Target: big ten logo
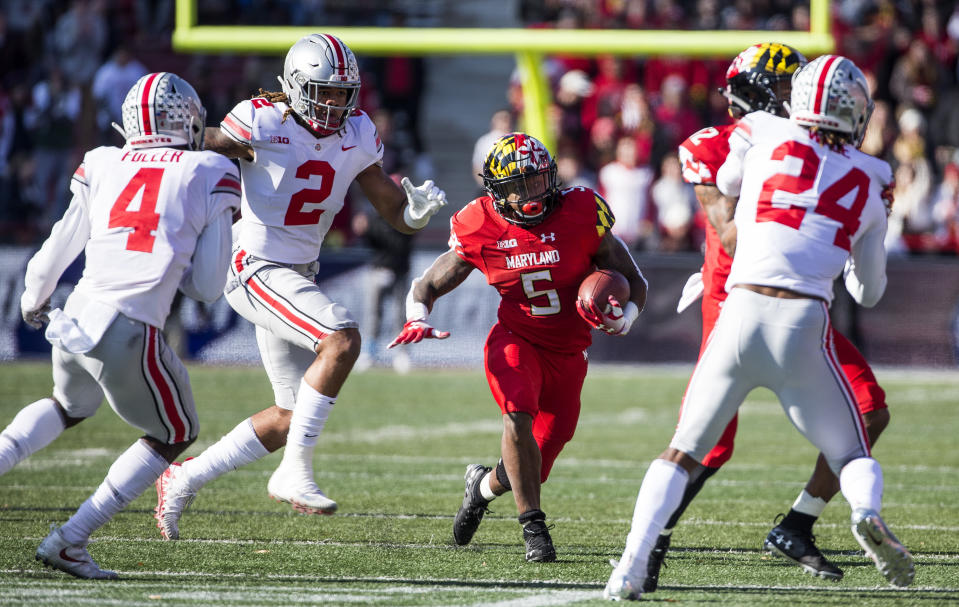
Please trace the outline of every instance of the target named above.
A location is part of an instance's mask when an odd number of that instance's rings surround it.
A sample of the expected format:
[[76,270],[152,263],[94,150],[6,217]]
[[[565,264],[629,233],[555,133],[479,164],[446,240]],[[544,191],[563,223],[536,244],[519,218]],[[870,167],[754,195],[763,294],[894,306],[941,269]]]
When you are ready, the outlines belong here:
[[289,144],[290,142],[288,137],[284,136],[274,135],[270,135],[270,144]]

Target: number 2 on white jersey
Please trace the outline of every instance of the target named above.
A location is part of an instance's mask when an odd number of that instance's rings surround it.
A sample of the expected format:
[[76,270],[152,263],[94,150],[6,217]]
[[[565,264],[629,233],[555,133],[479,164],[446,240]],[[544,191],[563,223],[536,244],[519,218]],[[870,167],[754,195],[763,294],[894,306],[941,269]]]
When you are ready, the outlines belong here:
[[[772,197],[776,190],[798,195],[813,188],[821,160],[813,147],[796,141],[790,140],[776,147],[771,156],[771,160],[782,160],[790,156],[803,162],[798,176],[781,173],[772,176],[764,182],[757,204],[756,222],[772,221],[798,230],[807,211],[805,207],[794,205],[783,207],[772,206]],[[822,192],[814,212],[839,222],[833,244],[847,251],[851,249],[851,238],[859,228],[860,216],[868,198],[869,176],[860,169],[854,167]],[[839,204],[839,200],[854,190],[856,194],[852,204],[848,209]]]

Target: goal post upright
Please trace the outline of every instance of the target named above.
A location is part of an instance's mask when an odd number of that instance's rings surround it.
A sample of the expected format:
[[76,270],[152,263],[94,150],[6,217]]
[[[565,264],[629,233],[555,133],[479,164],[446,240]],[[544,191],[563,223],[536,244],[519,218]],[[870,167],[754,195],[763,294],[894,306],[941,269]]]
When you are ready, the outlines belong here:
[[832,52],[836,46],[830,30],[831,21],[829,0],[810,0],[810,31],[726,30],[705,31],[659,30],[587,30],[503,28],[409,28],[250,26],[204,26],[197,23],[197,0],[176,0],[173,47],[177,52],[216,53],[222,52],[283,55],[298,38],[319,31],[338,36],[356,53],[371,55],[392,55],[515,54],[523,91],[525,130],[540,139],[556,153],[547,125],[547,108],[551,95],[543,69],[542,55],[551,54],[593,56],[609,54],[632,56],[659,56],[670,55],[709,58],[730,58],[751,44],[772,41],[788,44],[811,56]]

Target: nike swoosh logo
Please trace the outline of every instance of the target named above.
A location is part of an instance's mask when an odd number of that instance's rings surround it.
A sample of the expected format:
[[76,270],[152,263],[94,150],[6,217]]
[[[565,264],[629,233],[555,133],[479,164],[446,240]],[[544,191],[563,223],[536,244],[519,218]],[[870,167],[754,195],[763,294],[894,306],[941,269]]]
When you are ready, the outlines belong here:
[[343,151],[347,151],[351,149],[356,147],[356,145],[351,145],[353,146],[341,146],[341,148]]
[[313,438],[318,436],[318,434],[305,434],[303,435],[307,438]]
[[82,563],[83,561],[70,557],[66,552],[67,548],[63,548],[59,554],[60,558],[67,561],[77,563]]

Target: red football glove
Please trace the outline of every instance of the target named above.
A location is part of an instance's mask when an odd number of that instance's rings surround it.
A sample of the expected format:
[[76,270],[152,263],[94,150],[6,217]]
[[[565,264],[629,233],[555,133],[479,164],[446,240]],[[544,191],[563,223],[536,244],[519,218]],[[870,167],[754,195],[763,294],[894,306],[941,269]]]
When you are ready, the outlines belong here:
[[884,186],[881,192],[881,197],[884,201],[887,217],[891,214],[894,203],[894,190],[896,186],[895,180]]
[[593,301],[587,302],[577,299],[576,306],[581,316],[594,328],[612,335],[625,334],[630,329],[626,321],[621,304],[612,294],[608,298],[608,304],[606,313],[600,310]]
[[412,320],[405,323],[403,328],[399,335],[389,344],[388,349],[398,345],[416,343],[421,341],[425,338],[444,339],[450,336],[450,332],[437,330],[422,320]]

